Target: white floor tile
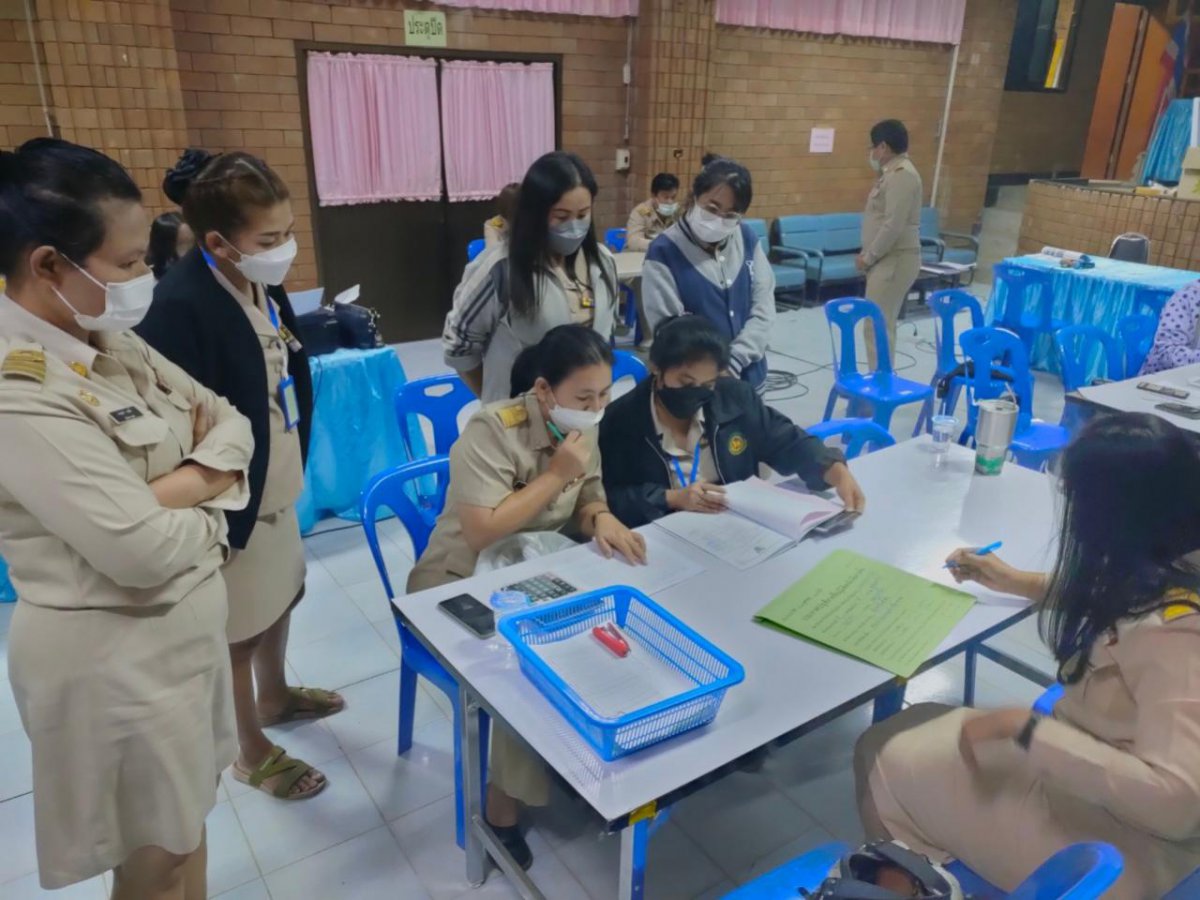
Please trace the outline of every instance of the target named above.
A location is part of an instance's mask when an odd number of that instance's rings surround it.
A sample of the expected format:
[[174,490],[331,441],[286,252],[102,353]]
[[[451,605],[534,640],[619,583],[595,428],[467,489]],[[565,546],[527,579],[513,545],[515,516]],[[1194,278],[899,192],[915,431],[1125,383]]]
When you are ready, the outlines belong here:
[[13,614],[17,604],[13,602],[0,603],[0,634],[7,634]]
[[270,873],[371,830],[383,822],[348,760],[339,759],[321,767],[329,780],[329,786],[316,797],[301,801],[281,801],[259,791],[238,795],[232,801],[261,871]]
[[109,895],[102,878],[98,877],[55,891],[46,891],[41,888],[36,872],[0,885],[0,896],[7,900],[105,900]]
[[864,838],[862,826],[856,806],[854,773],[851,767],[845,766],[836,771],[817,776],[788,789],[784,792],[811,817],[823,829],[835,839],[854,844],[862,843]]
[[10,881],[37,871],[32,794],[26,794],[0,803],[0,884]]
[[208,852],[208,885],[210,897],[259,879],[260,873],[231,802],[217,803],[206,821]]
[[[390,602],[379,579],[375,579],[347,587],[345,593],[369,622],[393,622]],[[403,589],[404,580],[396,580],[393,589],[399,591]],[[398,574],[398,578],[407,579],[407,571]]]
[[764,774],[737,772],[707,787],[677,804],[671,811],[671,821],[684,831],[727,876],[734,877],[764,855],[815,827],[813,819],[774,785]]
[[[402,654],[400,640],[393,620],[381,620],[371,624],[373,628],[391,652],[398,664]],[[441,696],[441,691],[435,693]]]
[[219,900],[272,900],[265,883],[259,878],[242,886],[218,895]]
[[31,792],[33,786],[32,767],[32,752],[29,740],[18,724],[17,729],[0,735],[0,760],[4,761],[0,769],[0,802]]
[[[325,720],[344,751],[354,751],[387,740],[392,740],[394,753],[399,717],[398,703],[399,671],[392,671],[351,686],[341,691],[348,705],[344,711]],[[436,690],[419,678],[414,715],[414,732],[445,715],[430,695]]]
[[960,655],[914,678],[908,683],[905,694],[906,703],[911,704],[934,702],[957,706],[961,706],[963,702],[964,673],[964,657]]
[[414,733],[412,748],[402,756],[397,756],[394,736],[366,748],[349,752],[348,758],[386,821],[391,821],[446,797],[454,796],[453,733],[451,723],[442,717]]
[[736,881],[740,884],[744,884],[764,874],[821,845],[831,843],[836,839],[820,828],[814,828],[792,841],[759,858],[753,865],[738,875]]
[[317,900],[321,898],[353,898],[357,900],[428,900],[428,896],[390,830],[382,826],[374,830],[272,873],[266,879],[272,900]]
[[[645,896],[657,900],[687,900],[727,879],[715,863],[673,822],[668,822],[655,833],[648,848]],[[593,900],[605,900],[617,896],[620,852],[620,835],[612,834],[600,838],[585,836],[558,850],[558,855]]]
[[326,575],[327,583],[316,584],[309,578],[305,597],[292,612],[288,643],[289,649],[329,637],[364,623],[366,619],[358,606],[354,603],[341,586]]
[[307,644],[289,647],[288,660],[306,685],[337,690],[398,668],[398,654],[392,650],[374,627],[364,620],[361,624]]
[[[12,691],[10,681],[0,678],[0,734],[23,729],[20,717]],[[4,641],[7,635],[0,635],[0,641]]]

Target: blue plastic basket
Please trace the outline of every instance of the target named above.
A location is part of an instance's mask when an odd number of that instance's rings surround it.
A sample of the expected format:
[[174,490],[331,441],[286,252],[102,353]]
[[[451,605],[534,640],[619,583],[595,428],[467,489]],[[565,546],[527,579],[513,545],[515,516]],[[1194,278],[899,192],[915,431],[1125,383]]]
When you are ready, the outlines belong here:
[[[540,605],[501,618],[499,632],[514,646],[523,672],[604,760],[610,761],[713,721],[728,688],[744,680],[744,667],[635,588],[624,586],[612,586],[549,604]],[[696,687],[665,700],[612,719],[595,713],[531,647],[566,639],[615,619],[634,645],[635,651],[649,652],[691,680]]]

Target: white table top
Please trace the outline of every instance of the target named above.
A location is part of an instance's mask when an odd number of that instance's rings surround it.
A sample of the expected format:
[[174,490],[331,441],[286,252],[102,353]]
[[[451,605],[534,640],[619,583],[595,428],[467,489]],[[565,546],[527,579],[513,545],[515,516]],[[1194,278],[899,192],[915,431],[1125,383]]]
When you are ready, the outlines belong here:
[[[737,571],[652,525],[645,529],[652,546],[666,545],[705,566],[705,572],[654,594],[654,599],[745,665],[746,681],[728,692],[714,723],[612,763],[603,763],[521,673],[513,650],[500,636],[481,642],[435,607],[438,601],[466,591],[484,602],[494,588],[549,569],[569,579],[573,572],[550,556],[399,599],[398,606],[416,632],[503,718],[609,822],[693,782],[741,756],[863,697],[892,680],[889,672],[754,623],[751,616],[835,548],[849,548],[923,576],[952,583],[941,562],[952,549],[1004,540],[1004,557],[1018,567],[1045,569],[1051,559],[1054,512],[1051,482],[1043,475],[1008,464],[999,478],[973,476],[973,452],[953,445],[943,466],[937,468],[926,437],[855,460],[851,465],[868,497],[867,511],[852,529],[828,539],[810,539],[749,571]],[[1019,601],[980,593],[981,598],[938,650],[940,654],[1026,613]],[[610,583],[622,583],[624,563],[613,561]]]
[[645,252],[623,251],[614,255],[616,261],[618,280],[627,281],[640,277],[645,259]]
[[[1091,404],[1118,411],[1153,413],[1188,431],[1200,434],[1200,420],[1190,419],[1154,408],[1164,402],[1180,403],[1191,406],[1200,406],[1200,364],[1194,364],[1145,376],[1099,385],[1080,388],[1078,394]],[[1137,383],[1150,382],[1189,391],[1190,396],[1185,399],[1178,399],[1152,392],[1137,389]],[[1189,380],[1195,380],[1196,384],[1189,384]]]

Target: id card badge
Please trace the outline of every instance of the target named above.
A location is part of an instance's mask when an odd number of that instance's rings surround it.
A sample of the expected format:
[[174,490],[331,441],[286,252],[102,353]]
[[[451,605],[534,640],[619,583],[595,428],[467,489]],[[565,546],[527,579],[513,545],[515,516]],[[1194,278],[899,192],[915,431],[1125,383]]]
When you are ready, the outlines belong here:
[[286,430],[290,431],[299,424],[299,409],[294,378],[289,376],[280,382],[279,389],[280,406],[283,413]]

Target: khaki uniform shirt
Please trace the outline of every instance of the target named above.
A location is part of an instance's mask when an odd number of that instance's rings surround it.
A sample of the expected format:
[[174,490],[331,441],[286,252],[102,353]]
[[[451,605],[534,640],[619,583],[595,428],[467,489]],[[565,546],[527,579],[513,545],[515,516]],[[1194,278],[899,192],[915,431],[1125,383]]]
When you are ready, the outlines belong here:
[[654,239],[672,225],[678,218],[678,211],[670,217],[665,218],[659,214],[652,201],[648,201],[636,207],[630,214],[626,228],[625,250],[640,252],[646,251]]
[[485,249],[490,249],[508,241],[509,227],[503,217],[498,215],[485,222],[483,231],[485,242]]
[[861,242],[867,265],[872,266],[885,256],[895,251],[920,251],[919,229],[923,190],[921,177],[906,153],[891,160],[886,166],[870,192],[863,219]]
[[[534,393],[529,393],[515,399],[487,405],[471,418],[450,451],[450,478],[444,510],[439,517],[428,546],[410,576],[407,589],[411,592],[473,575],[477,555],[464,540],[459,515],[461,505],[497,508],[510,494],[522,489],[547,470],[555,448]],[[586,475],[566,486],[552,503],[526,524],[521,531],[559,531],[576,521],[576,512],[589,504],[604,500],[597,429],[584,434],[591,454]]]
[[[94,334],[88,345],[28,312],[6,296],[0,295],[0,545],[23,603],[60,608],[130,607],[176,602],[216,571],[224,555],[226,522],[216,510],[244,508],[249,498],[248,479],[199,508],[175,510],[161,507],[146,484],[189,460],[220,471],[247,472],[253,444],[248,422],[228,402],[204,388],[130,332]],[[193,446],[193,406],[205,403],[216,422],[200,444]]]

